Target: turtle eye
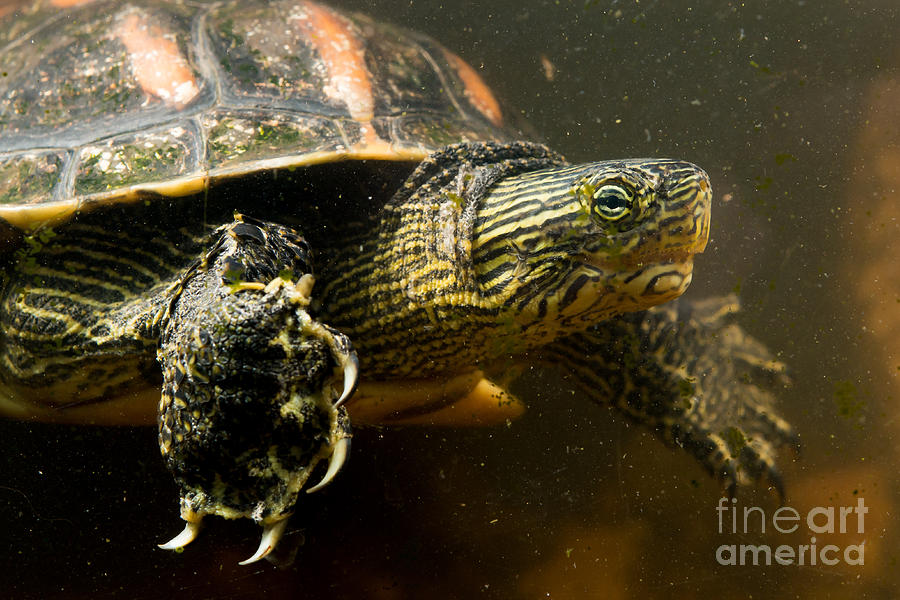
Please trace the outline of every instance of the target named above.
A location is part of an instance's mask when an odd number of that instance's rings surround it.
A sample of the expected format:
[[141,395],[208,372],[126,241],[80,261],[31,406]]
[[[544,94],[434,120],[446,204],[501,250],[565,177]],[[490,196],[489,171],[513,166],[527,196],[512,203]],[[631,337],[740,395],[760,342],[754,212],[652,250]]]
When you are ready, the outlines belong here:
[[603,220],[610,221],[618,221],[632,212],[634,201],[634,191],[618,185],[603,185],[596,190],[592,196],[592,212],[598,217]]

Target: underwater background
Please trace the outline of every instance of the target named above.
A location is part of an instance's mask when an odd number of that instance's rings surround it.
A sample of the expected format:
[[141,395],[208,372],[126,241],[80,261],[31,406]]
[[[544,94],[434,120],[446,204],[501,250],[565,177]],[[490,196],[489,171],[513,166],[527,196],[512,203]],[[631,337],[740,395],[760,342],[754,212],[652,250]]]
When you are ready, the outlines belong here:
[[[715,194],[710,245],[696,263],[690,299],[737,292],[743,304],[738,321],[789,365],[793,386],[778,391],[778,407],[800,434],[802,452],[779,454],[789,506],[804,516],[816,508],[867,506],[862,533],[854,514],[845,533],[813,534],[803,521],[795,533],[720,530],[718,504],[722,491],[689,454],[663,446],[652,434],[579,397],[560,393],[555,373],[529,373],[515,389],[530,408],[522,419],[501,427],[478,429],[422,428],[356,430],[351,461],[327,491],[303,498],[284,541],[297,560],[284,570],[263,562],[245,568],[236,565],[256,547],[259,531],[255,524],[212,519],[203,535],[180,555],[155,548],[180,529],[175,483],[162,466],[153,428],[83,428],[0,421],[0,596],[12,598],[521,598],[892,598],[900,596],[900,480],[900,95],[900,10],[895,0],[741,2],[662,0],[502,0],[481,4],[402,0],[333,1],[334,5],[429,34],[473,65],[533,138],[543,140],[573,161],[664,155],[689,160],[708,170]],[[864,564],[773,565],[722,565],[716,556],[721,545],[805,545],[864,546]],[[770,518],[780,503],[763,485],[738,490],[738,507],[760,507]]]

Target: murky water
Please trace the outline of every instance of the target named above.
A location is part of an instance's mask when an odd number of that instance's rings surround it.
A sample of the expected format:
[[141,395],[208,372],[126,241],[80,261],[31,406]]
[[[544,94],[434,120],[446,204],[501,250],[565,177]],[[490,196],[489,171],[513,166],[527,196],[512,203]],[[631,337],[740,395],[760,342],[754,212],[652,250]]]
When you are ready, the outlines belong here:
[[[790,365],[794,386],[779,393],[780,410],[795,426],[803,443],[802,455],[780,454],[787,494],[785,503],[804,517],[794,533],[780,533],[771,524],[779,503],[763,489],[740,489],[739,507],[757,506],[770,517],[764,534],[756,521],[734,533],[727,518],[720,534],[719,488],[686,453],[664,447],[653,436],[598,407],[554,390],[560,386],[547,375],[533,375],[519,387],[531,410],[509,427],[476,430],[416,429],[359,431],[347,471],[327,491],[304,500],[287,539],[298,547],[295,565],[279,571],[268,564],[236,566],[256,545],[256,526],[218,521],[180,556],[154,548],[179,528],[175,487],[159,458],[153,429],[101,430],[0,422],[0,515],[3,561],[0,588],[7,597],[241,598],[245,597],[482,598],[698,598],[702,597],[891,598],[900,593],[898,569],[900,490],[900,380],[900,287],[895,259],[900,249],[900,71],[899,12],[893,0],[842,2],[524,1],[470,5],[380,0],[338,3],[432,35],[476,66],[495,90],[545,141],[574,160],[663,155],[692,160],[709,171],[716,194],[711,244],[697,263],[690,298],[739,291],[744,307],[739,321]],[[722,565],[720,546],[834,544],[837,564],[750,566]],[[847,532],[819,533],[804,522],[809,510],[822,509],[812,523],[825,526],[828,507],[856,507],[861,498],[868,509],[859,533],[857,513],[848,513]],[[849,565],[843,550],[864,543],[864,565]]]

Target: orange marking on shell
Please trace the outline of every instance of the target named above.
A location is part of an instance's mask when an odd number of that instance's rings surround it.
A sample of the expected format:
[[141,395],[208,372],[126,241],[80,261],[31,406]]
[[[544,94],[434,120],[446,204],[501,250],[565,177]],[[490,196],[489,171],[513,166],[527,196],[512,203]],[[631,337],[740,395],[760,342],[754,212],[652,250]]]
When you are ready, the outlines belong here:
[[387,155],[395,154],[395,150],[391,143],[384,140],[379,136],[371,122],[363,122],[360,127],[361,131],[362,141],[354,146],[354,150]]
[[172,34],[155,25],[150,24],[146,16],[133,11],[121,18],[114,32],[117,38],[125,47],[136,78],[144,92],[176,108],[181,108],[186,105],[198,95],[200,91],[186,57],[181,54]]
[[289,19],[293,27],[299,30],[320,56],[328,72],[329,82],[323,90],[329,99],[345,103],[353,119],[362,122],[370,122],[374,115],[374,101],[371,81],[364,57],[364,48],[351,23],[344,17],[323,6],[309,2],[302,3],[304,13],[297,15],[292,15]]
[[50,4],[55,7],[60,8],[66,8],[76,6],[89,4],[94,2],[97,0],[51,0]]
[[447,60],[460,78],[465,88],[465,94],[470,103],[490,121],[497,126],[502,126],[503,118],[499,103],[483,80],[471,66],[455,54],[445,50],[444,53]]

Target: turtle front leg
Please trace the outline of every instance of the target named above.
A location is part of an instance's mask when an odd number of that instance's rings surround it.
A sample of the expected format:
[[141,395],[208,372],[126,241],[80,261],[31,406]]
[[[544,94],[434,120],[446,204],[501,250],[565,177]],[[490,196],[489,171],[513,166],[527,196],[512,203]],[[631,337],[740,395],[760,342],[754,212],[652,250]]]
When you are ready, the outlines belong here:
[[776,412],[771,388],[788,383],[784,365],[773,358],[766,348],[728,318],[739,308],[735,296],[694,302],[681,299],[643,312],[624,315],[557,342],[544,349],[542,359],[566,369],[574,383],[593,400],[613,406],[628,417],[653,429],[666,443],[687,449],[733,494],[735,486],[766,477],[782,498],[783,491],[775,456],[777,448],[787,443],[797,444],[792,427]]
[[287,228],[238,216],[235,222],[217,231],[212,249],[186,272],[177,285],[157,356],[165,373],[159,412],[159,438],[161,451],[180,488],[181,517],[187,522],[185,530],[161,548],[177,550],[196,538],[203,516],[213,514],[228,518],[251,518],[265,528],[258,551],[245,564],[265,557],[277,543],[300,492],[318,462],[330,458],[329,468],[322,482],[307,491],[321,488],[337,473],[349,452],[350,424],[343,402],[356,386],[357,358],[346,336],[316,321],[307,313],[313,282],[310,253],[302,237]]

